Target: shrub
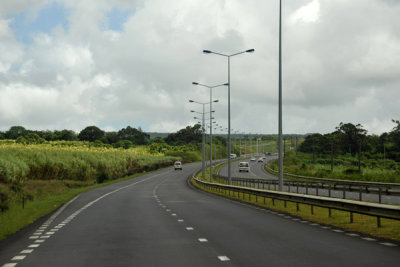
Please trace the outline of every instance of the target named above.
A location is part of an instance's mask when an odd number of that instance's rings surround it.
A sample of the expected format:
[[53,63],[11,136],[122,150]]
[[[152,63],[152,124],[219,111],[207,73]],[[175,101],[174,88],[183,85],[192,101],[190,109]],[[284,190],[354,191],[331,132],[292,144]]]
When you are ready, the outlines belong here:
[[109,180],[109,176],[105,171],[101,171],[99,172],[98,173],[96,179],[97,183],[101,184],[102,183]]
[[356,174],[358,173],[358,169],[356,168],[351,167],[344,170],[344,172],[345,174],[350,175]]

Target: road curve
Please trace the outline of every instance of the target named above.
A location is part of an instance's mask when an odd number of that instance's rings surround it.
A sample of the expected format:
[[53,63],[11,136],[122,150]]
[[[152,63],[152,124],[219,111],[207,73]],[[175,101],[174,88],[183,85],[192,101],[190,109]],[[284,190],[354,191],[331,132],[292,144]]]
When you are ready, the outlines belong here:
[[[231,176],[233,177],[244,178],[257,179],[278,180],[277,176],[272,175],[268,173],[263,170],[264,163],[272,159],[273,159],[277,158],[273,156],[269,156],[262,162],[254,161],[250,161],[250,159],[246,159],[237,161],[232,161]],[[240,161],[245,161],[249,162],[250,170],[249,172],[239,172],[239,168],[238,165]],[[228,176],[228,167],[229,166],[225,165],[220,169],[219,174],[226,177]],[[258,160],[258,158],[255,159]]]
[[341,266],[397,266],[400,261],[400,249],[396,243],[373,239],[359,234],[342,232],[338,229],[327,227],[232,201],[193,189],[187,182],[187,177],[195,170],[199,168],[199,164],[184,165],[183,171],[175,171],[171,168],[145,175],[141,177],[96,189],[82,194],[62,210],[39,220],[30,226],[0,242],[0,266],[67,266]]

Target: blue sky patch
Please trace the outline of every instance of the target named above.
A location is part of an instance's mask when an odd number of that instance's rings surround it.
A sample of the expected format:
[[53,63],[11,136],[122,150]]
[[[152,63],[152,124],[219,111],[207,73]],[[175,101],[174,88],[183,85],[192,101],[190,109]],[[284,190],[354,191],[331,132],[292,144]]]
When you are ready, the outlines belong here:
[[130,15],[132,15],[134,12],[131,10],[125,10],[117,8],[113,8],[107,15],[108,21],[108,29],[116,31],[123,31],[123,24],[126,22]]
[[59,25],[60,25],[67,30],[68,26],[68,10],[60,4],[54,3],[50,3],[41,10],[40,11],[36,18],[32,21],[29,17],[28,12],[23,12],[9,16],[13,21],[10,25],[10,27],[13,31],[15,35],[17,40],[26,44],[29,44],[33,42],[32,34],[39,32],[49,33],[53,29]]

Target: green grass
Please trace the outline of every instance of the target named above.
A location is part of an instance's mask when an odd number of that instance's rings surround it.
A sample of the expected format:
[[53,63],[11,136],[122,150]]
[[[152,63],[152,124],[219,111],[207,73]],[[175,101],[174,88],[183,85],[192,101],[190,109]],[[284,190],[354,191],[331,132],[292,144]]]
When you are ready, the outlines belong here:
[[400,241],[400,221],[388,219],[381,219],[381,227],[377,227],[377,219],[375,217],[353,213],[353,223],[350,223],[350,213],[348,212],[336,210],[332,210],[331,217],[329,217],[329,212],[327,208],[313,207],[313,214],[311,214],[311,206],[306,204],[299,204],[299,210],[297,210],[296,204],[291,202],[287,202],[285,207],[284,201],[273,200],[269,198],[257,197],[253,195],[239,193],[235,192],[232,196],[228,196],[226,192],[221,192],[217,190],[210,190],[201,186],[201,184],[192,179],[192,183],[203,190],[215,194],[220,195],[258,206],[273,210],[287,213],[300,218],[322,224],[335,226],[346,230],[347,231],[352,231],[378,237]]
[[[335,179],[339,179],[359,181],[379,182],[400,183],[400,168],[398,163],[392,161],[389,165],[389,159],[385,166],[380,160],[366,159],[362,161],[361,173],[358,173],[358,161],[353,157],[348,156],[343,156],[336,158],[333,170],[331,170],[330,159],[322,156],[315,159],[315,163],[312,162],[312,156],[308,154],[299,153],[297,158],[293,152],[289,152],[284,159],[284,172],[290,174],[312,177]],[[270,167],[275,170],[278,170],[277,161],[270,162]]]

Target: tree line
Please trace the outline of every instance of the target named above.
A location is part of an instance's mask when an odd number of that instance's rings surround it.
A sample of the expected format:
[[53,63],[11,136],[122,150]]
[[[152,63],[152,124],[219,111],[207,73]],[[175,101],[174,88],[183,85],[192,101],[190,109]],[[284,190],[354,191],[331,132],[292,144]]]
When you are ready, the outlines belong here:
[[360,160],[361,154],[367,157],[371,157],[374,155],[381,155],[386,158],[400,162],[400,120],[391,120],[396,125],[390,132],[386,132],[379,135],[368,135],[366,129],[360,124],[355,125],[351,123],[340,123],[333,132],[326,134],[322,134],[316,133],[306,136],[304,142],[300,145],[299,150],[301,152],[308,153],[317,154],[330,154],[331,156],[348,154],[352,156],[358,156]]
[[177,146],[182,145],[195,144],[201,142],[201,126],[198,124],[187,127],[169,135],[165,138],[157,137],[150,141],[150,135],[142,131],[140,127],[137,129],[133,127],[129,126],[118,131],[113,131],[107,132],[102,130],[96,126],[90,126],[86,127],[78,133],[72,130],[57,130],[53,131],[47,130],[43,131],[31,130],[27,129],[22,126],[12,126],[9,130],[2,132],[0,130],[0,139],[7,139],[16,140],[17,143],[28,144],[39,144],[48,141],[87,141],[99,146],[108,146],[127,148],[137,145],[162,144]]

